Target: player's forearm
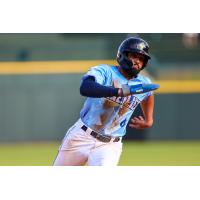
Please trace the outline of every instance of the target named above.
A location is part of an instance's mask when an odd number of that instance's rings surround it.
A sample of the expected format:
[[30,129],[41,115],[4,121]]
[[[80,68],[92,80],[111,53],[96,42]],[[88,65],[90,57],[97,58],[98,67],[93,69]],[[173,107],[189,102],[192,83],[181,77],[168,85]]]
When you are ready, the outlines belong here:
[[154,102],[154,96],[152,95],[150,96],[145,100],[141,103],[142,110],[144,115],[147,126],[150,127],[153,125],[153,118]]
[[152,107],[147,110],[143,110],[144,117],[146,126],[149,127],[151,127],[153,124],[153,108]]
[[94,80],[90,79],[86,79],[81,83],[80,90],[80,94],[84,96],[91,97],[95,98],[108,97],[118,96],[118,88],[110,87],[101,85],[95,82]]

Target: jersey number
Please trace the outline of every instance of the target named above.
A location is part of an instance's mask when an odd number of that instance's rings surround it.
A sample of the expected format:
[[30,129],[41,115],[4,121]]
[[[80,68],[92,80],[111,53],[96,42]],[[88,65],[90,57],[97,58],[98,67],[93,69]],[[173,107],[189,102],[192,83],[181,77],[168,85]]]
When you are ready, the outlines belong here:
[[126,123],[126,119],[124,120],[120,123],[121,128],[122,127],[124,127]]

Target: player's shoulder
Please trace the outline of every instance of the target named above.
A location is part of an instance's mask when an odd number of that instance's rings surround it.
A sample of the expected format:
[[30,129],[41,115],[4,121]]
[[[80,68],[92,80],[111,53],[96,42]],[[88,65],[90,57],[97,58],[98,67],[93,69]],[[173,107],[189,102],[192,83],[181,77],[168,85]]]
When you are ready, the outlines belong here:
[[138,79],[140,82],[148,84],[148,83],[152,83],[151,79],[148,77],[144,75],[139,74],[136,79]]
[[93,66],[89,69],[91,70],[100,71],[106,73],[111,73],[111,71],[114,66],[113,66],[106,64],[99,64],[94,66]]
[[100,64],[96,65],[90,68],[95,68],[107,70],[111,69],[109,68],[113,66],[106,64]]

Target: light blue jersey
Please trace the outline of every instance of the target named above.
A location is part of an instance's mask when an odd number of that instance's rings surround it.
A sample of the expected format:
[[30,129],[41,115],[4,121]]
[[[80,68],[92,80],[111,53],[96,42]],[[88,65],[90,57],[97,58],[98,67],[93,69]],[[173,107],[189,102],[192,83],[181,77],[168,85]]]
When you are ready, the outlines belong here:
[[[114,137],[120,136],[124,136],[126,132],[126,128],[127,124],[135,109],[140,103],[142,101],[149,96],[152,95],[152,92],[147,92],[147,93],[131,95],[126,97],[118,97],[96,98],[92,98],[88,97],[85,102],[83,107],[80,113],[80,117],[84,124],[89,127],[96,132],[108,135],[112,135]],[[99,65],[91,68],[83,77],[83,79],[89,76],[93,76],[96,82],[102,85],[107,86],[113,86],[120,89],[122,84],[135,85],[139,83],[151,83],[150,79],[144,76],[140,75],[136,78],[128,80],[118,71],[118,67],[114,66],[104,65]]]

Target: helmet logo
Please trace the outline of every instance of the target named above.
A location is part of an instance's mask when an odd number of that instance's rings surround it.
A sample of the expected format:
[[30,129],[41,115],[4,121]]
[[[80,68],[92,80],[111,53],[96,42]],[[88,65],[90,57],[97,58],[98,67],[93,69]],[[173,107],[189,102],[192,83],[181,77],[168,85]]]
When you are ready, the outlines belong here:
[[137,45],[137,48],[141,50],[143,50],[144,49],[146,45],[143,43],[141,43]]

